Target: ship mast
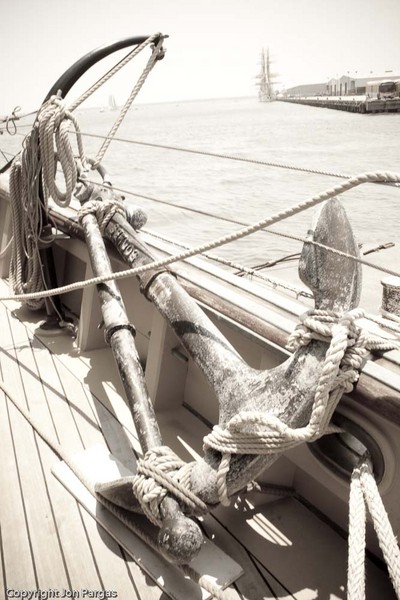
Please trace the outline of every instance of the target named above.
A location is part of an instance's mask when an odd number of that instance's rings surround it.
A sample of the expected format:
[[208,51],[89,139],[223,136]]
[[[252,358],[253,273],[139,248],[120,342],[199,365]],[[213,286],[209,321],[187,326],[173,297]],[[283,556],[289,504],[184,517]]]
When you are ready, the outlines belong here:
[[273,100],[273,95],[272,80],[270,68],[270,63],[269,48],[263,48],[261,52],[261,70],[257,78],[259,80],[258,87],[258,96],[260,102],[269,102]]

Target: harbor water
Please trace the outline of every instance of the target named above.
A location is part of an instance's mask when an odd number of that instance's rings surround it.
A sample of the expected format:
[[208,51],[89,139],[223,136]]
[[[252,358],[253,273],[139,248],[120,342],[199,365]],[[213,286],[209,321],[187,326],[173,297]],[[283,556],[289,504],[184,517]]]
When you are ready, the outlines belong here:
[[[254,98],[241,98],[140,105],[133,107],[116,135],[121,138],[179,147],[349,175],[375,171],[400,171],[398,141],[400,137],[400,114],[363,115],[277,102],[261,104]],[[239,226],[216,219],[212,215],[250,223],[282,210],[338,184],[341,180],[333,177],[182,152],[113,141],[103,161],[114,185],[154,200],[126,195],[129,201],[144,208],[148,215],[148,228],[193,246],[236,230]],[[348,192],[342,198],[359,243],[378,244],[396,241],[400,214],[400,189],[382,185],[366,184]],[[213,252],[251,266],[298,251],[301,243],[263,233],[258,233],[248,238],[225,246]],[[90,108],[76,113],[83,132],[106,135],[119,112]],[[304,237],[311,221],[313,209],[275,225],[271,229]],[[101,143],[99,139],[84,137],[86,153],[93,156]],[[4,135],[0,141],[2,150],[12,151],[20,140]],[[188,212],[185,207],[194,208],[210,215]],[[180,206],[172,207],[162,202],[169,202]]]

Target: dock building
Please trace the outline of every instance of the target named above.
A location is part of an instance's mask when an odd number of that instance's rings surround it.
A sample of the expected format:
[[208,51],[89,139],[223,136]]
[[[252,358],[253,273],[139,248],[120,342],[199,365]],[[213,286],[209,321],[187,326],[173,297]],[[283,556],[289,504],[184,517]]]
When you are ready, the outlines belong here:
[[365,95],[367,83],[371,81],[394,80],[400,80],[400,75],[387,72],[379,76],[372,76],[361,78],[356,78],[350,75],[350,73],[337,78],[333,78],[324,83],[303,84],[295,86],[286,90],[286,95],[294,97],[306,97],[323,95],[332,96]]

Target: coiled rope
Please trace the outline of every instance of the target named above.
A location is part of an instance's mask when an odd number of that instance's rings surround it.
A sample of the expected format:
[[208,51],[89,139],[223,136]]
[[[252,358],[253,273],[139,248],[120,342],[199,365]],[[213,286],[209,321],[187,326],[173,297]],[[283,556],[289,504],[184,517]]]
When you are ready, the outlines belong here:
[[[74,125],[81,163],[87,165],[84,153],[78,124],[74,116],[66,109],[59,97],[54,96],[44,105],[39,113],[36,124],[26,138],[24,147],[20,155],[15,158],[12,164],[10,176],[10,199],[13,234],[12,251],[9,274],[11,289],[18,294],[29,294],[43,291],[44,286],[40,248],[52,240],[43,237],[43,220],[47,212],[49,196],[61,207],[69,206],[77,179],[77,168],[68,132],[70,121]],[[57,160],[60,162],[65,182],[65,191],[60,191],[56,183],[55,178]],[[33,311],[43,307],[43,299],[40,295],[35,298],[27,298],[23,299]],[[41,196],[40,185],[42,181],[43,199]]]
[[[59,94],[50,98],[40,109],[32,131],[27,135],[21,154],[15,158],[12,164],[10,178],[10,191],[13,232],[12,253],[10,268],[10,285],[14,292],[34,310],[42,307],[44,295],[40,295],[45,286],[40,255],[40,247],[44,240],[40,238],[44,225],[43,220],[48,213],[48,201],[50,197],[60,207],[69,206],[78,179],[78,167],[69,136],[70,123],[73,125],[81,168],[84,172],[98,167],[114,135],[157,60],[163,55],[162,43],[164,38],[159,34],[155,34],[129,53],[127,57],[113,68],[75,102],[70,109],[67,109]],[[94,161],[88,161],[85,155],[79,125],[72,111],[135,56],[157,39],[149,60]],[[57,162],[60,163],[64,181],[65,191],[60,190],[56,182]],[[26,294],[39,293],[38,296],[29,298]],[[42,181],[43,199],[41,197],[40,182]]]
[[[42,228],[42,206],[39,194],[40,164],[38,156],[38,132],[35,128],[26,138],[26,146],[20,156],[14,160],[10,175],[10,188],[12,227],[12,250],[9,274],[10,287],[16,294],[23,295],[43,291],[43,282],[39,252],[40,239],[38,233]],[[43,299],[39,296],[34,298],[25,298],[24,302],[33,310],[43,307]]]

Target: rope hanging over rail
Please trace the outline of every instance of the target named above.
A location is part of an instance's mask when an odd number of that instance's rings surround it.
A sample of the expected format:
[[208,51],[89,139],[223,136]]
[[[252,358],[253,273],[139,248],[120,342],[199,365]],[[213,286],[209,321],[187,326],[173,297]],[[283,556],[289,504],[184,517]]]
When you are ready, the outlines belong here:
[[[10,177],[10,202],[12,221],[12,250],[9,274],[10,287],[16,293],[22,295],[40,292],[43,288],[43,282],[39,252],[40,238],[37,233],[42,230],[41,215],[41,201],[39,196],[40,172],[38,130],[34,129],[26,138],[26,144],[21,156],[15,159],[12,165]],[[33,310],[43,307],[43,301],[40,295],[34,298],[24,298],[24,302]]]
[[400,550],[377,486],[368,456],[364,456],[357,467],[353,471],[350,487],[349,512],[349,548],[347,586],[347,600],[365,600],[365,544],[367,512],[371,518],[388,570],[397,598],[400,600]]

